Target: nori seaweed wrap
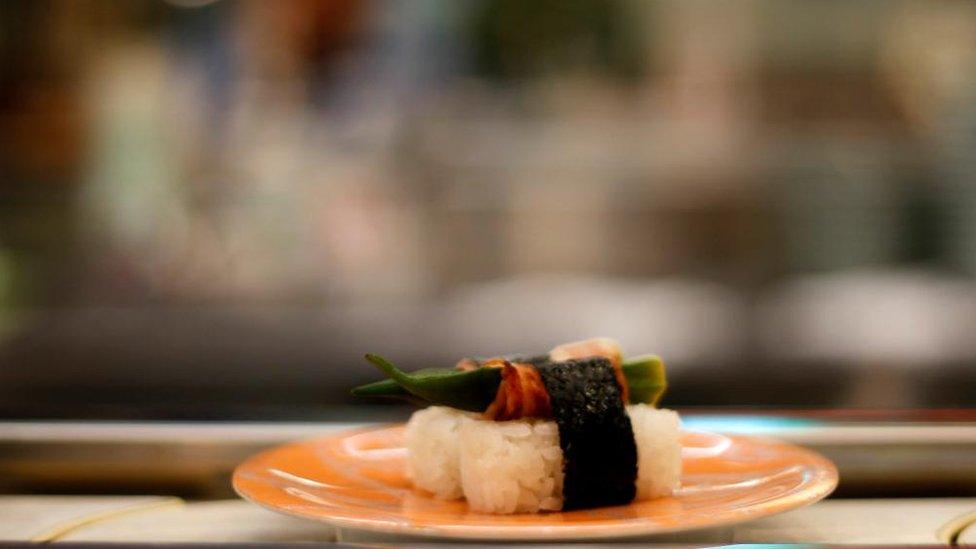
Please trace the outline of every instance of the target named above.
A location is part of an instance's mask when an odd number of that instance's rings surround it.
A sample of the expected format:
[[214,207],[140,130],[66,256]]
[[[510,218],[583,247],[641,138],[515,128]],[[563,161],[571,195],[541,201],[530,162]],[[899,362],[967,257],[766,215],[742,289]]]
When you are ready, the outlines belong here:
[[558,426],[560,443],[564,456],[564,510],[631,503],[636,494],[635,482],[637,477],[637,450],[631,425],[611,361],[605,358],[590,358],[553,363],[536,364],[549,395],[553,417]]

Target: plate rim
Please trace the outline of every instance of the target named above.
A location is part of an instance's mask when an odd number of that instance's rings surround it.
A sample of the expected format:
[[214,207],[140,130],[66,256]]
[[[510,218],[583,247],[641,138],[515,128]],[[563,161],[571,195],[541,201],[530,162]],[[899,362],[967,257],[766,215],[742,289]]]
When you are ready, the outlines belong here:
[[598,540],[619,539],[707,530],[726,527],[776,515],[816,503],[830,495],[838,486],[839,474],[835,463],[818,452],[774,437],[690,430],[681,431],[710,434],[717,434],[744,441],[770,442],[789,447],[807,455],[813,462],[817,462],[817,476],[798,491],[779,497],[766,503],[776,502],[775,509],[761,508],[761,512],[739,517],[734,516],[702,525],[682,526],[662,526],[646,521],[613,525],[601,524],[584,525],[537,526],[529,524],[500,526],[447,524],[437,525],[414,525],[404,522],[389,522],[371,518],[328,517],[273,505],[253,497],[240,484],[249,480],[244,478],[247,467],[253,462],[260,461],[270,454],[331,439],[342,438],[364,433],[402,427],[405,423],[385,423],[350,429],[274,446],[250,456],[235,467],[231,480],[233,490],[244,500],[279,514],[327,524],[335,527],[377,533],[444,539],[518,541]]

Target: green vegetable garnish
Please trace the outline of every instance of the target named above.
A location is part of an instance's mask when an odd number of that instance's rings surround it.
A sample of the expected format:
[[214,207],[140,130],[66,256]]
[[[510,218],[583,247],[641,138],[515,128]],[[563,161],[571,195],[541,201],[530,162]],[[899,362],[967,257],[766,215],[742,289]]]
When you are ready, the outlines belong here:
[[493,400],[501,381],[501,368],[479,368],[467,371],[436,369],[421,370],[413,373],[407,373],[400,370],[391,363],[378,355],[367,354],[365,358],[386,374],[403,389],[426,402],[468,411],[484,411]]
[[[411,373],[403,372],[379,355],[367,354],[365,358],[391,378],[353,388],[351,394],[358,397],[389,398],[406,400],[416,404],[428,404],[443,405],[462,410],[478,412],[484,411],[495,398],[501,379],[501,368],[479,368],[467,371],[440,368],[419,370]],[[644,355],[626,360],[622,363],[622,370],[628,383],[630,403],[657,404],[667,387],[664,364],[658,356]]]
[[666,390],[667,384],[664,364],[660,357],[653,355],[643,355],[626,360],[621,364],[624,375],[627,381],[629,392],[629,400],[631,404],[643,403],[656,406]]

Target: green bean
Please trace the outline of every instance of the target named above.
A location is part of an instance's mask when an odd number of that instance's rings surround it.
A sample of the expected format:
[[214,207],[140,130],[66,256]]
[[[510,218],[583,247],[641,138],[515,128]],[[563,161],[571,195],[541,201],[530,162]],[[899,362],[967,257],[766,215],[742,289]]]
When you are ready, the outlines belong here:
[[629,400],[631,404],[643,403],[656,406],[667,389],[667,385],[664,362],[658,357],[653,355],[642,355],[624,361],[621,366],[628,385],[629,393]]
[[477,412],[484,411],[493,400],[501,381],[501,368],[479,368],[467,371],[435,369],[418,371],[411,374],[401,371],[388,361],[377,355],[367,354],[365,358],[391,378],[404,389],[413,395],[430,403],[447,406],[458,409]]
[[[494,398],[501,380],[501,370],[497,368],[482,368],[466,371],[440,368],[424,369],[409,373],[403,372],[381,357],[374,355],[366,355],[367,359],[391,378],[356,387],[351,391],[352,395],[359,397],[398,399],[410,401],[415,404],[430,404],[443,405],[469,411],[483,412]],[[630,395],[629,402],[657,405],[667,387],[664,364],[658,356],[644,355],[626,360],[622,364],[622,370],[627,381]]]
[[392,379],[386,379],[376,382],[370,383],[353,388],[349,393],[356,397],[380,399],[398,400],[402,400],[418,406],[426,406],[428,402],[414,395],[403,388]]

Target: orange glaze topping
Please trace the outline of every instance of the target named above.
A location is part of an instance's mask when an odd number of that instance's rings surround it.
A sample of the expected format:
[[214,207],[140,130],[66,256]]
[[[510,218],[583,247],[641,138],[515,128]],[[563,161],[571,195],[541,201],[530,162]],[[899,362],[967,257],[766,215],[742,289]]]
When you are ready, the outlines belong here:
[[535,367],[531,364],[513,363],[503,359],[491,359],[481,367],[491,367],[502,368],[502,380],[497,393],[495,399],[484,412],[485,418],[500,421],[532,417],[547,418],[551,417],[551,410],[549,396],[541,377]]

